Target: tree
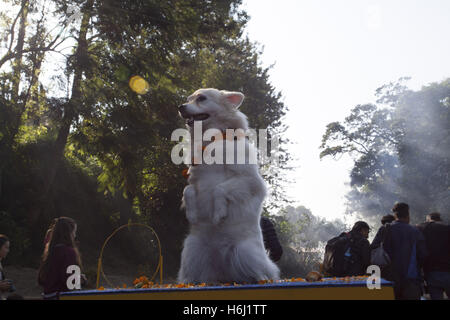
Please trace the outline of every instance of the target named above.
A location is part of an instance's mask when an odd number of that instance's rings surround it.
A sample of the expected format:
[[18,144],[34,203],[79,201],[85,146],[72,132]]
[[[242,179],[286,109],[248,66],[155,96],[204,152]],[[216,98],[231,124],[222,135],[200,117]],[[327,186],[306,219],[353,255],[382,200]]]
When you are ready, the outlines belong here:
[[413,221],[422,221],[425,213],[436,210],[445,213],[449,195],[448,175],[443,172],[449,169],[448,162],[450,158],[449,150],[449,115],[448,110],[449,80],[427,86],[416,92],[408,89],[404,84],[405,78],[377,89],[378,105],[357,105],[343,123],[335,122],[329,124],[322,140],[320,157],[347,154],[354,158],[354,166],[350,175],[352,189],[347,195],[349,213],[359,214],[378,224],[381,216],[389,213],[395,201],[404,201],[411,205]]
[[[253,128],[273,128],[283,132],[282,118],[286,110],[279,93],[270,85],[267,70],[260,67],[259,52],[249,39],[242,39],[243,28],[249,16],[239,8],[240,0],[215,2],[197,0],[159,1],[41,0],[33,2],[26,23],[18,102],[11,99],[14,70],[5,66],[2,77],[9,80],[2,82],[0,101],[5,108],[0,108],[0,132],[0,153],[7,156],[8,161],[3,163],[3,192],[0,196],[0,210],[6,212],[0,226],[13,226],[29,246],[22,251],[22,260],[36,261],[41,250],[43,234],[52,217],[67,215],[79,222],[82,250],[93,264],[103,240],[114,228],[131,220],[147,223],[156,230],[163,246],[165,275],[173,276],[177,271],[182,241],[189,225],[179,208],[181,195],[186,182],[181,173],[183,167],[171,163],[170,152],[175,142],[170,141],[172,130],[185,126],[177,115],[177,106],[198,87],[209,86],[243,91],[247,98],[243,108]],[[48,86],[44,67],[55,51],[61,60],[53,62],[59,69],[52,78],[55,88]],[[137,93],[130,86],[130,78],[137,75],[148,84],[149,91]],[[126,255],[126,261],[133,261],[134,244],[127,247],[128,239],[122,238],[120,253]],[[12,46],[9,62],[19,56]],[[69,47],[64,49],[58,46],[64,39]],[[282,149],[284,163],[288,161],[288,153]],[[81,17],[77,21],[69,18],[75,13]],[[276,176],[272,175],[271,185],[276,185]],[[284,193],[279,189],[280,200]]]
[[324,249],[327,241],[345,231],[346,227],[345,223],[338,219],[331,221],[325,219],[314,215],[309,209],[303,206],[292,207],[288,206],[280,210],[279,214],[269,216],[274,222],[278,237],[283,248],[283,255],[279,264],[284,277],[291,277],[306,276],[307,273],[314,270],[319,272],[319,265],[323,260]]

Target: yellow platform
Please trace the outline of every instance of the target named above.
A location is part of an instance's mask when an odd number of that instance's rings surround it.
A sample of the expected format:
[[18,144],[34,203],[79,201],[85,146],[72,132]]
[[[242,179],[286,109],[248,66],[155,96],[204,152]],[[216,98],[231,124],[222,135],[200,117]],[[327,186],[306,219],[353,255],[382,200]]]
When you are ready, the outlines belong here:
[[381,281],[381,288],[371,290],[367,287],[366,280],[348,281],[337,280],[337,279],[326,278],[318,282],[280,282],[260,284],[233,286],[219,286],[180,288],[123,289],[87,290],[62,293],[59,300],[393,300],[394,298],[392,283],[384,280]]

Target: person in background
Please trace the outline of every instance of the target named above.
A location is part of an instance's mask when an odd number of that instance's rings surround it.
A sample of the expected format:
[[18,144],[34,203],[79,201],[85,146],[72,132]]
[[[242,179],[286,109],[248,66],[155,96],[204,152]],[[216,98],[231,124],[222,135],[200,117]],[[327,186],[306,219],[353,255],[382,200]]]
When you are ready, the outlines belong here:
[[389,224],[395,221],[395,217],[393,215],[389,214],[382,217],[381,222],[382,226],[378,229],[377,233],[370,246],[371,251],[372,250],[379,247],[384,238],[385,238],[386,224]]
[[282,247],[279,241],[273,224],[269,218],[262,216],[260,222],[264,243],[266,250],[268,250],[270,259],[275,262],[279,261],[282,255],[283,251]]
[[439,213],[434,212],[426,215],[426,221],[418,226],[424,235],[428,254],[423,267],[427,288],[432,300],[442,300],[444,291],[450,299],[450,226],[446,224],[442,221]]
[[367,268],[370,264],[370,244],[367,239],[370,231],[369,225],[363,221],[357,221],[354,225],[350,232],[343,232],[338,236],[328,241],[325,250],[324,261],[321,267],[321,271],[327,276],[341,277],[346,276],[357,276],[366,274]]
[[383,216],[381,220],[382,225],[385,225],[386,223],[390,223],[394,221],[395,221],[395,217],[391,214],[389,214],[384,216]]
[[408,204],[404,203],[396,203],[392,210],[396,220],[390,224],[390,235],[384,243],[384,248],[391,259],[392,269],[392,273],[394,284],[394,295],[397,300],[420,300],[421,296],[421,280],[420,270],[425,260],[427,253],[425,240],[421,232],[415,227],[409,224],[410,219],[409,208]]
[[[381,222],[382,226],[378,229],[377,233],[374,238],[370,246],[371,251],[378,248],[386,239],[388,229],[390,226],[390,222],[391,224],[394,220],[395,222],[395,217],[393,215],[389,214],[382,217]],[[392,272],[392,265],[389,265],[382,268],[381,269],[381,277],[388,280],[392,280],[393,277]]]
[[3,300],[7,293],[10,293],[15,291],[15,289],[12,281],[6,278],[3,268],[2,264],[2,260],[7,256],[10,250],[10,242],[8,237],[4,235],[0,234],[0,300]]
[[350,251],[352,258],[354,262],[350,270],[348,275],[354,276],[357,275],[366,275],[367,268],[370,264],[370,244],[368,240],[370,229],[369,225],[363,221],[357,221],[350,232],[351,245],[350,243]]
[[73,219],[66,217],[61,217],[54,220],[53,224],[45,236],[47,237],[39,271],[38,280],[39,285],[43,287],[43,295],[44,299],[57,299],[61,292],[69,291],[67,284],[67,279],[71,275],[67,273],[67,268],[72,265],[78,265],[81,269],[81,261],[80,254],[75,242],[77,225]]

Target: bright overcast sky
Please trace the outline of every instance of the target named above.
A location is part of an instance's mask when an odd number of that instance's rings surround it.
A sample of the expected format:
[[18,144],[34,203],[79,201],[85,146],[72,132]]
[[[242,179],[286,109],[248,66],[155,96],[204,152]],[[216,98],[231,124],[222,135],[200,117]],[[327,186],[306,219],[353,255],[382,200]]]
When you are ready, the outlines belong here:
[[297,143],[291,150],[292,154],[299,158],[299,168],[291,174],[297,182],[288,191],[293,199],[311,209],[314,214],[331,219],[343,218],[346,187],[353,161],[343,158],[338,161],[331,159],[319,160],[321,138],[327,124],[333,121],[341,121],[349,114],[349,110],[358,104],[376,101],[374,93],[377,88],[404,76],[413,77],[409,84],[414,89],[418,89],[423,85],[450,77],[450,0],[393,0],[387,1],[345,0],[244,0],[243,7],[251,17],[247,30],[249,38],[264,46],[263,66],[275,64],[271,72],[271,83],[283,94],[285,103],[290,110],[286,119],[290,127],[288,137]]

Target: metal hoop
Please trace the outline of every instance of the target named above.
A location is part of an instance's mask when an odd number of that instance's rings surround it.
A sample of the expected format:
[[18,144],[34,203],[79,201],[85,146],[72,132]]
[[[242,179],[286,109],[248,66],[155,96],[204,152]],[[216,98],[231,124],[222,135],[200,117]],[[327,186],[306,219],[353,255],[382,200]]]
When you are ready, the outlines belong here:
[[155,271],[151,278],[151,282],[154,279],[159,269],[160,275],[160,282],[162,285],[163,273],[163,258],[161,252],[161,246],[159,238],[157,234],[153,228],[145,224],[139,223],[128,223],[130,224],[123,225],[113,231],[113,233],[107,238],[103,244],[98,261],[97,275],[96,288],[99,289],[100,273],[101,273],[103,277],[112,288],[113,286],[104,273],[102,263],[103,252],[106,246],[109,241],[117,232],[126,227],[135,226],[141,226],[146,228],[152,231],[156,238],[158,243],[159,255],[159,261]]

